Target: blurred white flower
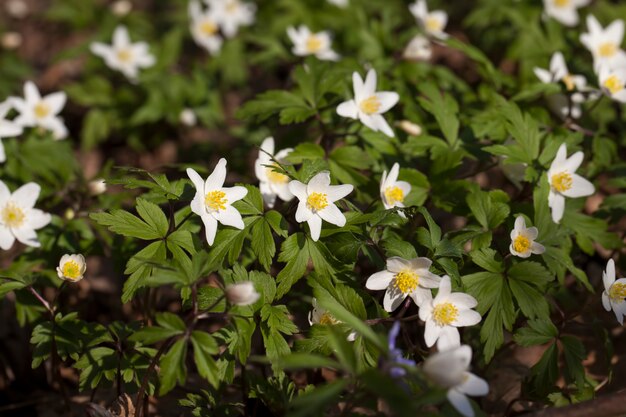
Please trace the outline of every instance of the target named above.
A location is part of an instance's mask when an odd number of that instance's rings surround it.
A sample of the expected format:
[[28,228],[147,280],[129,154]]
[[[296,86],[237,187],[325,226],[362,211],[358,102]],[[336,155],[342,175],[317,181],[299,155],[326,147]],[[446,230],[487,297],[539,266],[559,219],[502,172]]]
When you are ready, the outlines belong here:
[[[333,325],[341,323],[322,307],[317,305],[317,300],[313,297],[312,302],[313,309],[309,312],[308,319],[310,325],[318,324],[323,325]],[[353,331],[348,334],[349,335],[345,338],[349,341],[353,341],[356,339],[357,333]]]
[[622,103],[626,103],[626,66],[616,68],[612,68],[607,65],[602,65],[599,70],[599,80],[602,91],[609,97],[614,100]]
[[310,228],[311,238],[316,242],[319,238],[323,220],[340,227],[344,226],[346,222],[346,218],[334,203],[343,198],[353,191],[353,185],[347,184],[334,186],[330,185],[330,173],[327,171],[322,171],[314,176],[307,184],[294,180],[289,183],[289,190],[294,196],[298,198],[299,202],[295,216],[296,221],[300,223],[307,222]]
[[602,304],[606,311],[613,311],[619,323],[623,326],[623,320],[626,313],[626,278],[621,278],[616,280],[616,276],[615,265],[613,259],[609,259],[606,269],[603,273],[603,278],[604,290],[602,294]]
[[23,39],[21,34],[17,32],[7,32],[2,35],[0,42],[3,48],[9,50],[15,49],[21,46]]
[[7,114],[13,106],[12,105],[12,100],[7,100],[0,103],[0,163],[6,161],[6,155],[2,139],[21,135],[23,131],[23,127],[18,124],[5,118]]
[[21,19],[27,16],[29,12],[29,8],[25,0],[8,0],[5,4],[5,9],[10,16],[17,19]]
[[512,241],[509,248],[512,255],[524,258],[528,258],[532,254],[541,254],[545,252],[545,247],[535,241],[538,235],[538,229],[535,227],[526,228],[524,217],[518,216],[515,221],[514,228],[510,233],[511,241]]
[[239,0],[205,0],[209,7],[210,13],[213,19],[217,22],[225,36],[228,38],[235,36],[241,26],[250,26],[254,21],[256,9],[256,5],[252,3],[243,2]]
[[139,69],[152,67],[155,63],[155,57],[149,53],[149,45],[145,42],[141,42],[131,43],[128,31],[125,26],[118,26],[114,31],[111,45],[95,42],[90,45],[91,52],[103,59],[109,68],[119,71],[132,81],[135,81],[139,73]]
[[589,4],[591,0],[543,0],[544,6],[544,10],[547,16],[550,16],[564,25],[569,26],[574,26],[578,24],[579,18],[577,9],[585,6]]
[[203,11],[200,2],[193,0],[189,4],[188,13],[191,21],[190,23],[191,27],[190,28],[193,39],[198,45],[206,49],[212,55],[220,51],[222,46],[223,40],[219,33],[219,26],[217,21],[212,15],[210,11]]
[[394,133],[389,125],[382,115],[394,106],[399,100],[399,95],[395,92],[376,92],[377,78],[376,70],[372,69],[368,71],[365,82],[357,72],[353,72],[353,81],[354,99],[349,100],[342,103],[337,107],[337,112],[340,116],[354,119],[358,119],[365,125],[374,131],[381,131],[386,135],[390,137],[394,137]]
[[330,33],[327,31],[312,33],[308,27],[304,25],[302,25],[297,28],[291,27],[287,28],[287,34],[294,45],[292,52],[297,56],[304,56],[313,55],[322,60],[336,61],[340,58],[338,54],[331,49],[331,40]]
[[4,182],[0,181],[0,248],[4,250],[10,249],[13,245],[16,239],[20,242],[28,246],[39,247],[40,243],[37,239],[37,235],[35,231],[42,228],[51,222],[51,215],[33,207],[39,195],[41,189],[38,184],[31,182],[22,186],[12,193],[10,191]]
[[446,39],[449,35],[443,31],[447,24],[448,17],[446,11],[439,10],[429,11],[425,0],[418,0],[409,6],[409,10],[417,20],[424,31],[429,35],[441,40]]
[[432,55],[432,49],[430,40],[424,36],[420,34],[414,36],[404,50],[403,55],[404,58],[410,60],[423,61],[427,61],[431,59]]
[[253,304],[260,298],[260,294],[255,290],[254,283],[250,281],[245,281],[239,283],[228,285],[226,286],[225,291],[226,297],[229,303],[240,306],[244,306],[248,305]]
[[349,2],[349,0],[328,0],[328,2],[336,6],[344,8],[348,6]]
[[107,188],[105,180],[101,178],[96,178],[98,179],[91,180],[88,184],[88,188],[90,195],[94,196],[102,194],[106,192]]
[[180,123],[184,125],[184,126],[191,127],[195,126],[197,122],[197,118],[196,114],[193,110],[189,108],[186,108],[181,111],[179,118]]
[[578,151],[568,158],[566,145],[562,144],[559,148],[555,158],[552,163],[547,173],[550,189],[548,199],[549,206],[552,210],[552,218],[555,223],[559,223],[563,216],[565,205],[565,197],[573,198],[587,196],[591,195],[595,192],[595,188],[592,183],[575,173],[582,163],[584,156],[583,151]]
[[282,163],[289,153],[293,152],[292,148],[283,149],[274,155],[275,146],[273,137],[268,137],[262,142],[258,156],[255,162],[255,173],[260,183],[260,191],[266,204],[271,208],[273,207],[277,196],[284,201],[290,201],[294,196],[289,189],[289,184],[290,178],[283,174],[274,170],[274,167],[277,167],[276,163],[272,161],[272,157],[279,162]]
[[408,120],[402,120],[396,123],[396,125],[402,130],[406,133],[413,136],[418,136],[422,134],[422,130],[421,126]]
[[580,41],[593,55],[595,72],[598,72],[600,67],[604,65],[613,65],[626,60],[626,53],[620,48],[624,35],[624,21],[620,19],[615,20],[604,29],[593,15],[588,15],[586,20],[588,32],[580,35]]
[[81,254],[64,254],[60,260],[59,265],[56,269],[59,278],[68,281],[75,282],[80,281],[83,277],[86,270],[86,264],[84,256]]
[[111,10],[113,14],[119,17],[123,17],[129,14],[132,9],[132,3],[128,0],[119,0],[114,2],[111,6]]
[[424,373],[435,383],[447,389],[447,397],[453,407],[466,417],[473,417],[474,413],[473,409],[466,395],[475,396],[485,396],[489,391],[489,387],[486,381],[472,373],[468,372],[469,366],[471,362],[472,352],[471,347],[467,345],[463,345],[454,349],[441,352],[434,354],[426,359],[423,366]]
[[31,81],[27,81],[24,86],[24,98],[14,97],[10,98],[14,108],[20,113],[13,122],[23,127],[40,127],[52,132],[55,139],[65,139],[69,133],[62,119],[58,115],[64,107],[67,98],[65,92],[56,92],[48,95],[42,98],[41,94],[35,84]]
[[428,271],[433,262],[426,257],[420,257],[409,260],[398,257],[389,257],[386,262],[386,270],[378,272],[370,276],[366,283],[366,288],[373,290],[386,290],[383,302],[383,306],[386,311],[391,312],[398,308],[408,295],[412,298],[416,305],[420,306],[432,299],[431,288],[437,288],[442,278]]
[[213,244],[217,230],[218,222],[224,225],[234,227],[240,229],[244,229],[244,223],[241,215],[236,208],[232,206],[233,203],[244,198],[247,194],[248,190],[243,186],[223,187],[226,176],[226,159],[221,158],[218,162],[214,170],[205,181],[200,176],[196,171],[191,168],[187,168],[186,172],[196,189],[196,193],[190,205],[193,212],[201,217],[205,227],[206,238],[209,245]]
[[[380,195],[385,209],[390,209],[394,207],[404,207],[403,203],[406,197],[411,190],[411,185],[405,181],[398,181],[399,169],[399,164],[395,163],[387,176],[387,171],[383,171],[380,186]],[[403,213],[399,212],[402,217],[405,217]]]

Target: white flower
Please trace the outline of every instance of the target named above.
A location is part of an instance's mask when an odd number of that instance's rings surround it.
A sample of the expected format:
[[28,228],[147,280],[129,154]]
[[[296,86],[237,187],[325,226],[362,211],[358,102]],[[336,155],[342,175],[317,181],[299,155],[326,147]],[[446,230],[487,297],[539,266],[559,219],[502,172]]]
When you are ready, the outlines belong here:
[[92,180],[88,183],[88,189],[89,193],[93,196],[102,194],[106,192],[107,188],[105,180],[101,178],[97,178]]
[[277,196],[284,201],[290,201],[294,196],[289,189],[289,177],[273,170],[277,165],[271,160],[273,159],[283,164],[285,157],[294,149],[288,148],[280,151],[274,155],[275,146],[273,137],[268,137],[262,142],[258,156],[255,162],[255,173],[260,183],[260,191],[268,207],[273,208]]
[[547,173],[550,189],[548,199],[549,206],[552,210],[552,218],[555,223],[559,223],[563,216],[565,205],[565,197],[575,198],[592,195],[595,191],[594,185],[584,178],[574,173],[581,165],[584,155],[582,151],[578,151],[568,158],[566,145],[562,144],[559,148],[555,158],[552,163]]
[[90,45],[91,52],[103,59],[109,68],[122,72],[130,81],[135,81],[138,75],[139,69],[153,66],[155,62],[154,56],[150,54],[148,44],[144,42],[131,43],[129,35],[125,26],[118,26],[113,33],[112,45],[108,45],[100,42],[95,42]]
[[344,8],[348,6],[349,2],[348,0],[328,0],[328,2],[336,6]]
[[411,297],[416,304],[420,306],[432,299],[431,288],[437,288],[441,280],[440,276],[434,274],[429,271],[432,261],[424,257],[420,257],[408,260],[398,257],[392,257],[387,259],[386,264],[386,270],[378,272],[370,276],[366,283],[366,288],[373,290],[386,290],[383,302],[383,306],[386,311],[391,312],[398,308],[407,296]]
[[27,16],[30,10],[28,5],[25,0],[8,0],[5,4],[5,8],[8,14],[12,17],[17,19],[21,19]]
[[580,35],[580,42],[592,53],[594,60],[594,67],[597,72],[601,65],[612,64],[616,62],[623,62],[626,58],[626,53],[620,49],[624,34],[624,21],[620,19],[614,21],[604,29],[593,15],[587,15],[587,28],[589,32]]
[[527,258],[532,254],[541,254],[545,252],[545,247],[535,241],[538,235],[538,229],[535,227],[526,228],[525,220],[522,216],[518,216],[515,221],[514,228],[510,233],[511,241],[512,241],[509,248],[511,254],[518,257]]
[[86,270],[86,264],[84,256],[81,254],[64,254],[60,260],[59,265],[56,269],[59,278],[72,282],[76,282],[82,279]]
[[119,0],[114,2],[111,6],[111,10],[113,14],[119,17],[123,17],[129,14],[132,9],[132,3],[128,0]]
[[427,347],[432,347],[437,341],[437,349],[441,351],[460,346],[460,336],[457,327],[463,327],[475,325],[481,321],[481,315],[472,309],[477,305],[476,299],[470,295],[461,292],[451,293],[451,282],[449,276],[445,275],[441,279],[438,292],[435,298],[429,300],[421,305],[419,311],[419,316],[421,320],[425,321],[425,331],[424,336]]
[[389,137],[393,137],[394,133],[382,115],[396,104],[399,99],[399,95],[394,92],[376,92],[377,78],[376,71],[372,69],[367,73],[365,83],[357,72],[353,72],[353,79],[354,99],[341,103],[337,108],[337,112],[340,116],[354,119],[358,119],[369,128],[375,131],[381,131]]
[[251,3],[246,3],[239,0],[205,0],[209,6],[211,15],[221,28],[226,37],[230,38],[236,35],[240,26],[250,26],[254,21],[256,6]]
[[424,373],[435,383],[447,389],[447,397],[453,407],[466,417],[474,417],[474,412],[467,396],[485,396],[489,391],[489,387],[486,381],[472,373],[468,372],[469,366],[471,362],[472,352],[471,347],[467,345],[463,345],[455,349],[434,354],[425,360],[423,367]]
[[606,311],[613,311],[619,323],[623,326],[623,320],[626,313],[626,278],[621,278],[616,280],[616,276],[615,265],[613,259],[610,259],[607,264],[606,271],[603,271],[603,278],[604,290],[602,294],[602,303]]
[[585,6],[589,4],[591,0],[544,0],[544,10],[547,15],[567,26],[574,26],[578,24],[579,18],[577,9]]
[[[318,324],[323,325],[333,325],[341,323],[322,307],[317,305],[317,301],[315,297],[312,300],[313,309],[309,312],[308,319],[310,325]],[[353,341],[356,339],[357,333],[353,331],[348,334],[346,339],[349,341]]]
[[[380,186],[380,195],[385,209],[390,209],[394,207],[404,207],[403,203],[406,197],[411,190],[411,185],[405,181],[398,181],[399,169],[399,164],[395,163],[387,176],[387,171],[383,171]],[[400,213],[404,218],[404,213]]]
[[418,0],[409,6],[410,11],[417,20],[424,31],[429,35],[439,39],[445,39],[449,36],[444,32],[445,26],[446,28],[448,18],[447,13],[441,10],[428,11],[427,5],[425,0]]
[[4,49],[11,50],[15,49],[21,46],[23,41],[22,35],[18,32],[7,32],[1,35],[0,43]]
[[191,127],[195,126],[197,122],[197,118],[196,114],[193,110],[189,108],[184,108],[179,115],[179,119],[180,123],[184,125],[184,126]]
[[311,237],[316,242],[319,238],[323,220],[340,227],[344,226],[346,222],[346,218],[334,203],[343,198],[353,191],[353,186],[349,184],[334,186],[330,186],[330,173],[327,171],[322,171],[314,176],[307,184],[294,180],[289,183],[289,190],[294,196],[298,198],[299,202],[295,216],[296,221],[300,223],[307,221],[310,229]]
[[331,49],[331,40],[330,33],[327,31],[312,33],[307,26],[303,25],[297,28],[291,27],[287,28],[287,33],[294,46],[292,50],[293,53],[298,56],[303,56],[314,55],[321,60],[326,60],[335,61],[340,58],[338,54]]
[[191,21],[190,26],[191,33],[194,40],[198,45],[206,49],[211,54],[215,54],[220,51],[223,40],[219,33],[219,26],[217,22],[210,11],[203,11],[200,2],[193,0],[189,2],[188,13]]
[[404,50],[403,55],[404,58],[409,60],[424,61],[428,61],[432,56],[432,49],[430,40],[424,36],[419,34],[414,37],[411,40]]
[[225,287],[225,292],[228,302],[235,305],[244,306],[248,305],[253,304],[260,298],[260,294],[255,290],[254,283],[250,281],[246,281],[238,283],[229,285]]
[[19,125],[12,121],[4,119],[8,112],[12,107],[12,100],[7,100],[0,103],[0,162],[6,162],[6,156],[3,144],[1,139],[9,137],[14,137],[22,134],[23,130],[22,126]]
[[28,183],[22,186],[12,193],[4,183],[0,180],[0,249],[7,250],[12,247],[16,239],[20,242],[28,246],[39,247],[40,243],[37,239],[36,230],[40,229],[50,223],[51,219],[51,215],[33,207],[40,193],[40,186],[35,183]]
[[626,66],[616,68],[612,68],[607,65],[602,65],[599,70],[599,78],[600,86],[606,95],[614,100],[622,103],[626,103]]
[[42,98],[38,89],[32,81],[27,81],[24,86],[24,98],[16,97],[11,98],[14,107],[20,114],[13,122],[23,127],[33,127],[37,126],[52,132],[55,139],[63,139],[67,137],[68,131],[62,119],[58,115],[64,107],[66,100],[66,94],[63,92],[56,92],[48,95]]
[[397,126],[406,133],[413,136],[418,136],[422,134],[422,130],[421,126],[415,123],[408,120],[402,120],[398,122],[397,121]]
[[233,203],[244,198],[247,194],[248,190],[243,186],[223,187],[226,176],[226,159],[221,158],[218,162],[214,170],[204,182],[200,176],[196,171],[191,168],[187,168],[186,172],[196,189],[196,194],[190,205],[193,212],[201,217],[205,227],[206,238],[209,245],[213,244],[217,230],[218,222],[224,225],[234,227],[240,229],[244,229],[245,225],[241,216],[237,209],[232,206]]

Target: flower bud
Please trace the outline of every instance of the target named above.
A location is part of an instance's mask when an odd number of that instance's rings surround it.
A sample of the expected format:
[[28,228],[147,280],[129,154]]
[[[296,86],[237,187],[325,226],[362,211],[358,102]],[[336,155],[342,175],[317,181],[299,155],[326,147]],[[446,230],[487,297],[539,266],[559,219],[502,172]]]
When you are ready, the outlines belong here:
[[102,194],[107,191],[107,187],[104,179],[100,178],[98,178],[93,180],[88,183],[88,188],[90,195],[94,196],[97,195]]
[[127,15],[132,9],[132,4],[130,1],[126,0],[118,0],[111,5],[111,9],[112,13],[119,17],[122,17]]
[[427,38],[421,35],[417,35],[411,40],[405,49],[403,53],[403,57],[408,60],[425,61],[429,61],[432,55],[432,50],[430,42]]
[[249,305],[254,303],[260,298],[260,294],[256,292],[253,282],[248,281],[238,283],[226,286],[225,292],[228,302],[232,304],[242,306]]
[[195,113],[192,109],[188,108],[186,108],[181,111],[179,118],[180,123],[188,127],[191,127],[196,125],[197,121],[197,117]]
[[398,127],[408,134],[411,135],[415,136],[419,136],[422,132],[422,128],[417,124],[407,120],[402,120],[398,122]]
[[17,19],[21,19],[27,16],[29,11],[28,6],[24,0],[8,0],[5,5],[5,9],[10,16]]
[[73,220],[75,217],[75,211],[71,208],[67,208],[64,213],[64,218],[67,220]]
[[80,281],[83,277],[86,270],[86,264],[84,256],[81,254],[66,254],[62,256],[62,257],[56,270],[57,270],[58,277],[64,280],[74,282]]
[[0,42],[3,48],[7,50],[12,50],[17,48],[21,46],[23,39],[21,34],[17,32],[8,32],[3,34]]

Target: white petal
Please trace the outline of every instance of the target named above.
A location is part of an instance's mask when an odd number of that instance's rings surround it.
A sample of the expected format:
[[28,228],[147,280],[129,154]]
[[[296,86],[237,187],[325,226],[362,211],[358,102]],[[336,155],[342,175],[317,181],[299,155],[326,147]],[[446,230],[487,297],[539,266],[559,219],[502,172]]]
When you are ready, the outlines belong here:
[[302,202],[306,202],[306,201],[308,197],[306,184],[296,180],[294,180],[289,182],[288,187],[290,192],[295,196]]
[[374,290],[382,290],[388,288],[391,282],[394,278],[395,274],[386,270],[372,274],[367,280],[365,285],[367,289]]
[[388,312],[392,312],[400,306],[406,297],[402,292],[394,288],[388,288],[384,295],[383,304],[384,309]]
[[[295,214],[295,218],[297,222],[301,223],[307,221],[316,215],[307,207],[306,200],[301,200],[298,204],[298,206]],[[320,225],[321,223],[321,218],[320,220]]]
[[260,149],[265,152],[260,152],[259,155],[263,155],[267,156],[267,154],[272,155],[274,155],[275,145],[274,138],[270,136],[265,139],[264,140],[260,146]]
[[413,269],[412,262],[399,257],[394,256],[387,259],[386,262],[386,266],[388,271],[396,273],[400,272],[404,269]]
[[450,389],[447,394],[447,397],[453,407],[460,413],[466,417],[473,417],[474,413],[473,409],[469,400],[463,393],[459,392],[454,389]]
[[6,226],[0,224],[0,248],[4,250],[9,250],[13,245],[15,241],[15,237],[14,236],[8,227],[4,227]]
[[12,229],[13,234],[17,240],[25,245],[33,247],[40,247],[40,243],[37,239],[37,233],[32,229],[23,227],[16,229]]
[[375,95],[377,82],[377,75],[375,69],[370,69],[367,74],[365,80],[363,87],[362,94],[365,98]]
[[38,89],[34,83],[30,81],[27,81],[24,86],[24,94],[26,102],[30,105],[34,105],[41,100],[41,96]]
[[606,311],[610,311],[611,310],[611,306],[608,295],[605,290],[605,292],[602,293],[602,304],[604,308]]
[[242,186],[235,186],[231,187],[225,187],[221,190],[227,195],[225,196],[229,205],[244,198],[248,194],[248,189]]
[[572,185],[570,189],[562,192],[563,195],[569,197],[573,198],[587,196],[591,195],[595,192],[595,188],[593,184],[586,179],[576,174],[571,174],[572,178]]
[[555,223],[559,223],[563,216],[564,211],[565,207],[565,198],[561,195],[555,193],[552,202],[551,210],[552,218]]
[[616,276],[615,268],[615,264],[613,259],[609,259],[608,263],[607,261],[606,271],[603,275],[603,281],[605,289],[609,289],[611,285],[615,282]]
[[378,99],[380,103],[380,108],[378,109],[378,113],[384,113],[396,105],[399,100],[399,95],[395,92],[377,92],[375,95]]
[[322,220],[319,216],[315,215],[312,215],[307,221],[308,224],[310,229],[312,241],[318,241],[321,232],[322,224]]
[[364,89],[363,88],[364,84],[362,79],[359,73],[358,72],[354,72],[352,77],[353,79],[353,88],[355,96],[355,101],[359,101],[364,98],[366,98],[363,93]]
[[456,327],[449,326],[441,327],[441,332],[437,341],[437,349],[440,351],[450,350],[450,349],[460,347],[460,336],[459,332]]
[[343,102],[338,106],[336,110],[338,115],[348,118],[355,119],[358,117],[358,106],[354,100],[350,100]]
[[225,209],[217,212],[213,213],[214,218],[218,221],[224,225],[234,227],[242,230],[245,226],[242,218],[240,213],[232,205],[227,205]]
[[51,113],[55,115],[59,113],[63,108],[66,102],[67,97],[65,92],[57,92],[47,95],[42,101],[46,103],[50,108]]
[[317,213],[321,218],[329,223],[333,224],[337,226],[342,227],[346,225],[346,219],[344,215],[335,205],[331,203],[323,209],[317,212]]
[[218,221],[213,217],[207,213],[200,216],[203,222],[205,227],[205,233],[208,244],[211,246],[214,242],[217,231]]
[[621,19],[615,19],[610,25],[606,27],[605,32],[608,39],[618,45],[622,43],[624,35],[624,21]]
[[394,163],[394,164],[383,182],[384,182],[384,187],[385,189],[390,186],[394,186],[392,185],[395,184],[397,180],[399,175],[399,171],[400,167],[398,163]]
[[525,220],[523,216],[518,216],[515,221],[514,228],[514,230],[519,231],[525,230],[526,228]]
[[113,37],[113,45],[118,48],[122,47],[126,47],[130,44],[130,40],[128,32],[125,26],[119,26],[114,30]]
[[452,324],[457,327],[463,327],[472,326],[478,324],[481,320],[480,314],[473,310],[461,310],[456,320]]
[[218,190],[223,187],[226,176],[226,166],[227,162],[225,158],[221,158],[218,162],[210,176],[207,179],[204,185],[204,189],[205,193],[214,190]]
[[545,251],[545,247],[541,244],[537,242],[532,242],[530,250],[532,254],[543,254]]
[[430,290],[425,288],[417,287],[410,295],[413,300],[418,307],[430,303],[432,299],[432,295]]
[[390,126],[384,118],[383,116],[375,114],[371,116],[373,122],[376,127],[376,129],[374,130],[380,131],[389,137],[393,137],[395,136],[393,131]]
[[317,174],[311,179],[307,185],[307,195],[309,195],[316,192],[321,193],[326,193],[330,183],[330,171],[322,171]]
[[441,333],[442,327],[437,326],[433,320],[430,319],[426,321],[425,326],[424,336],[425,342],[427,347],[432,347],[439,338]]
[[36,183],[31,182],[22,186],[15,191],[12,195],[12,200],[18,203],[21,207],[26,208],[33,208],[42,188]]
[[202,195],[204,195],[204,181],[200,175],[193,169],[192,168],[188,168],[187,167],[186,172],[188,176],[192,182],[197,192],[201,194]]
[[352,184],[344,184],[342,185],[333,186],[329,186],[325,191],[326,195],[327,193],[327,198],[330,203],[333,203],[343,198],[352,192],[354,188]]
[[562,164],[561,169],[572,173],[576,171],[581,165],[584,158],[584,155],[582,151],[578,151],[573,154]]
[[8,200],[10,198],[11,194],[10,190],[9,189],[4,182],[0,180],[0,202],[4,202]]
[[437,295],[435,299],[435,304],[437,304],[441,300],[447,299],[451,292],[451,281],[449,276],[445,275],[444,275],[441,280],[439,284],[439,287]]
[[29,209],[28,212],[28,216],[27,221],[28,227],[37,230],[42,228],[49,224],[51,220],[51,215],[42,211],[38,209]]
[[533,70],[538,79],[543,83],[548,83],[552,82],[552,74],[547,70],[541,68],[535,67]]
[[476,307],[478,303],[476,299],[472,296],[468,294],[460,292],[456,292],[449,295],[447,299],[461,309],[470,309]]
[[439,288],[442,277],[434,274],[428,271],[418,270],[417,273],[419,277],[419,285],[422,287],[431,289],[432,288]]

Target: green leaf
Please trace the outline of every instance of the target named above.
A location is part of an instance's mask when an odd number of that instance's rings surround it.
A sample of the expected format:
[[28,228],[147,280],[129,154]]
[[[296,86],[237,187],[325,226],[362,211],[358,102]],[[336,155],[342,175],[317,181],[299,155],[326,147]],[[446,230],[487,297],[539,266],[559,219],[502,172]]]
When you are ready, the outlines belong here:
[[251,247],[253,251],[257,256],[259,261],[266,271],[269,271],[272,264],[276,249],[275,243],[271,228],[268,222],[263,218],[262,220],[255,223],[252,228],[251,233]]
[[220,385],[219,370],[215,361],[212,355],[219,353],[219,346],[213,337],[209,333],[198,331],[193,331],[191,334],[191,340],[194,352],[194,361],[200,375],[209,381],[216,389]]
[[585,359],[587,357],[584,346],[580,340],[573,336],[563,336],[559,339],[563,348],[563,353],[565,360],[568,379],[575,382],[579,389],[583,388],[585,384],[585,370],[582,363]]
[[558,335],[558,330],[549,319],[537,319],[528,321],[528,327],[520,328],[515,334],[514,339],[517,344],[524,347],[545,344],[556,338]]
[[325,415],[325,410],[329,407],[338,403],[340,395],[349,382],[349,379],[337,379],[337,380],[315,388],[295,398],[290,404],[291,409],[286,416],[291,417],[301,417]]
[[298,329],[289,316],[290,314],[285,305],[278,305],[274,306],[266,303],[261,310],[261,318],[267,325],[270,329],[289,335],[296,333]]
[[550,392],[554,386],[558,377],[558,351],[555,343],[552,343],[544,353],[539,361],[532,369],[533,380],[535,389],[539,395],[544,395]]
[[177,335],[184,333],[179,330],[169,328],[165,328],[154,326],[146,327],[137,331],[127,339],[133,341],[140,342],[145,345],[153,344],[159,341],[165,340]]
[[180,317],[175,314],[167,312],[161,313],[156,313],[156,322],[163,328],[172,330],[182,332],[186,331],[186,326],[184,322]]
[[161,237],[165,237],[169,227],[168,221],[162,210],[155,204],[141,198],[137,198],[137,212],[146,223]]
[[166,394],[174,388],[177,383],[184,384],[186,380],[186,367],[185,363],[187,351],[187,341],[184,339],[180,339],[174,343],[172,347],[162,357],[160,361],[160,382],[159,395],[162,396]]
[[280,90],[272,90],[257,95],[254,99],[247,102],[237,111],[237,117],[244,120],[253,120],[257,122],[262,122],[273,116],[279,115],[280,124],[287,124],[303,122],[305,120],[316,114],[316,110],[312,108],[300,97],[292,92]]
[[248,191],[245,197],[241,200],[236,201],[233,205],[242,215],[258,215],[263,214],[263,200],[260,192],[258,188],[254,186],[245,184],[237,184],[237,185],[245,187]]
[[504,266],[500,257],[495,250],[488,248],[483,249],[470,252],[470,256],[473,262],[477,265],[488,271],[496,273],[500,273],[504,271]]
[[108,213],[91,213],[89,217],[101,225],[106,226],[112,231],[123,236],[138,238],[144,240],[153,240],[163,237],[159,230],[132,214],[124,210],[119,209],[115,209]]
[[467,203],[476,219],[486,230],[490,230],[494,229],[498,226],[508,217],[510,210],[507,203],[509,198],[502,190],[496,190],[487,192],[475,190],[468,194],[466,198]]
[[305,273],[309,259],[308,241],[303,233],[297,233],[290,236],[283,242],[278,259],[279,262],[286,262],[285,266],[277,276],[276,280],[278,284],[277,293],[277,297],[279,298],[286,294],[289,290]]
[[529,318],[549,318],[549,306],[544,294],[532,286],[523,281],[514,280],[510,280],[509,284],[511,291],[524,315]]
[[327,357],[308,353],[294,352],[280,358],[278,364],[282,369],[289,370],[308,369],[327,368],[340,370],[344,368],[338,362]]
[[459,109],[458,104],[451,95],[443,93],[432,83],[422,83],[420,89],[424,97],[419,97],[418,101],[423,108],[434,116],[445,138],[450,145],[454,146],[458,138],[459,124],[458,113]]

